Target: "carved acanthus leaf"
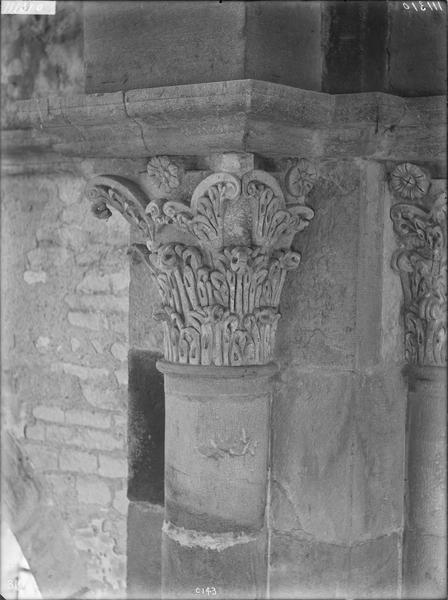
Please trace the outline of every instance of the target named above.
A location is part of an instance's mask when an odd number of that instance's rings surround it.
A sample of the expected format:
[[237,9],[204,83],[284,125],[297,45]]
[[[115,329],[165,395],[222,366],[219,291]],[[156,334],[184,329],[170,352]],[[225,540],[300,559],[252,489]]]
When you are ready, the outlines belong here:
[[447,300],[447,199],[446,192],[439,195],[431,210],[411,204],[400,203],[393,206],[391,210],[391,217],[394,223],[394,229],[401,243],[401,248],[394,253],[391,266],[400,274],[404,297],[405,348],[407,359],[412,363],[422,365],[443,365],[446,361],[446,348],[447,326],[446,322]]
[[92,203],[92,212],[97,218],[104,219],[109,218],[112,214],[109,207],[114,208],[123,215],[130,224],[138,227],[148,240],[153,241],[155,232],[154,222],[149,218],[145,211],[148,201],[147,196],[136,183],[124,177],[108,175],[99,175],[90,180],[85,189],[84,194]]
[[254,170],[239,178],[229,173],[215,173],[205,178],[192,193],[190,205],[162,199],[148,202],[142,192],[120,178],[103,177],[95,178],[88,188],[89,196],[94,199],[94,211],[99,217],[108,216],[107,206],[115,207],[131,222],[138,225],[146,235],[146,246],[138,244],[135,248],[157,282],[162,300],[162,309],[157,316],[163,323],[166,361],[206,365],[234,365],[265,364],[272,359],[277,323],[280,316],[278,306],[287,271],[300,265],[300,255],[290,250],[291,238],[308,225],[314,214],[312,209],[301,204],[287,206],[281,189],[274,177],[262,171]]

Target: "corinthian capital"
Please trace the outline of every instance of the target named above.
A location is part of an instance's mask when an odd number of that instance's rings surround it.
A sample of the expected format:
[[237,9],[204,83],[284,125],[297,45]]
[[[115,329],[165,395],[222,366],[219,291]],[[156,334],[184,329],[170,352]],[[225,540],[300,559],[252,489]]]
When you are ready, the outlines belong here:
[[391,210],[391,216],[401,247],[395,251],[392,260],[392,268],[400,274],[404,297],[405,349],[407,359],[411,364],[441,366],[446,363],[446,347],[447,327],[446,322],[447,300],[446,276],[447,262],[447,197],[445,191],[432,200],[428,196],[424,204],[404,203],[395,204]]
[[109,207],[115,208],[142,232],[146,243],[137,246],[158,285],[162,300],[162,311],[156,316],[163,321],[166,361],[199,365],[243,365],[268,363],[272,357],[276,328],[279,317],[278,306],[287,271],[299,265],[300,255],[290,249],[293,235],[307,227],[314,214],[312,209],[302,203],[286,204],[282,189],[274,177],[262,170],[251,170],[240,177],[227,172],[211,174],[198,184],[188,202],[165,200],[150,200],[136,184],[120,177],[98,176],[87,185],[86,193],[93,203],[93,213],[101,219],[111,215]]

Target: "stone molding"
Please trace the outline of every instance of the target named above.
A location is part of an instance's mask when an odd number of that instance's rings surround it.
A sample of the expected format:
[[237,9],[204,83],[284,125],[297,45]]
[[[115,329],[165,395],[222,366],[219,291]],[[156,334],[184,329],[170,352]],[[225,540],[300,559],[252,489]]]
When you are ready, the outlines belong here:
[[[400,243],[400,248],[395,251],[392,258],[392,268],[400,275],[404,298],[405,356],[410,364],[421,366],[446,366],[447,308],[447,196],[445,191],[433,197],[425,196],[430,185],[426,175],[418,166],[407,163],[397,166],[391,175],[391,188],[402,198],[409,202],[400,202],[392,206],[391,213],[394,229]],[[413,202],[419,199],[419,205]]]
[[[296,175],[296,187],[301,193],[294,203],[287,204],[282,190],[276,179],[265,171],[251,170],[239,177],[228,172],[214,173],[202,180],[193,191],[189,204],[167,200],[150,200],[137,184],[118,176],[99,176],[92,179],[86,189],[86,195],[93,202],[92,209],[97,218],[108,218],[111,214],[109,207],[116,209],[142,232],[146,243],[135,246],[157,283],[162,300],[162,310],[155,316],[163,323],[165,360],[176,363],[223,366],[264,365],[272,360],[277,324],[280,315],[278,308],[287,271],[299,267],[300,255],[290,249],[294,235],[308,226],[315,212],[303,203],[305,185],[300,184],[301,172]],[[313,184],[306,178],[307,191]],[[316,173],[310,167],[306,173]]]
[[168,155],[206,156],[214,152],[239,151],[274,157],[296,155],[332,158],[364,157],[379,160],[423,160],[433,162],[442,173],[445,169],[446,101],[444,97],[404,98],[378,92],[333,95],[248,79],[242,80],[162,87],[101,94],[40,98],[15,102],[2,116],[3,168],[11,170],[27,167],[34,163],[45,164],[65,157],[142,158],[162,152]]

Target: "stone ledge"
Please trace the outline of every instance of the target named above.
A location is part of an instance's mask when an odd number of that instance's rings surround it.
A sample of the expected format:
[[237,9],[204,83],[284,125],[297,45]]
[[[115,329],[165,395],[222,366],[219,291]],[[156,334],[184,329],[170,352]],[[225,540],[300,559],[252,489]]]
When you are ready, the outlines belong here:
[[333,95],[253,80],[230,81],[152,88],[110,93],[46,98],[18,101],[2,115],[2,149],[5,166],[23,163],[38,155],[43,163],[54,160],[56,156],[75,157],[133,158],[161,154],[203,156],[214,152],[231,151],[253,152],[270,157],[293,155],[335,158],[365,157],[380,160],[422,160],[435,162],[441,170],[445,170],[446,122],[445,97],[405,98],[377,92]]

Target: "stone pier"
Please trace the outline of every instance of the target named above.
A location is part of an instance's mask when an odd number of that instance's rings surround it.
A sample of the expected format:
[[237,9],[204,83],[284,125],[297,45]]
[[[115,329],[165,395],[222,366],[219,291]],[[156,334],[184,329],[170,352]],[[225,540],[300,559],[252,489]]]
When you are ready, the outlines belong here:
[[405,483],[405,514],[403,548],[403,598],[446,598],[446,348],[447,326],[446,320],[447,300],[446,262],[447,254],[447,197],[442,182],[431,182],[429,173],[415,164],[405,163],[396,167],[390,176],[391,188],[400,201],[392,206],[391,215],[400,246],[393,256],[392,266],[400,275],[404,295],[403,315],[409,388],[407,408]]

